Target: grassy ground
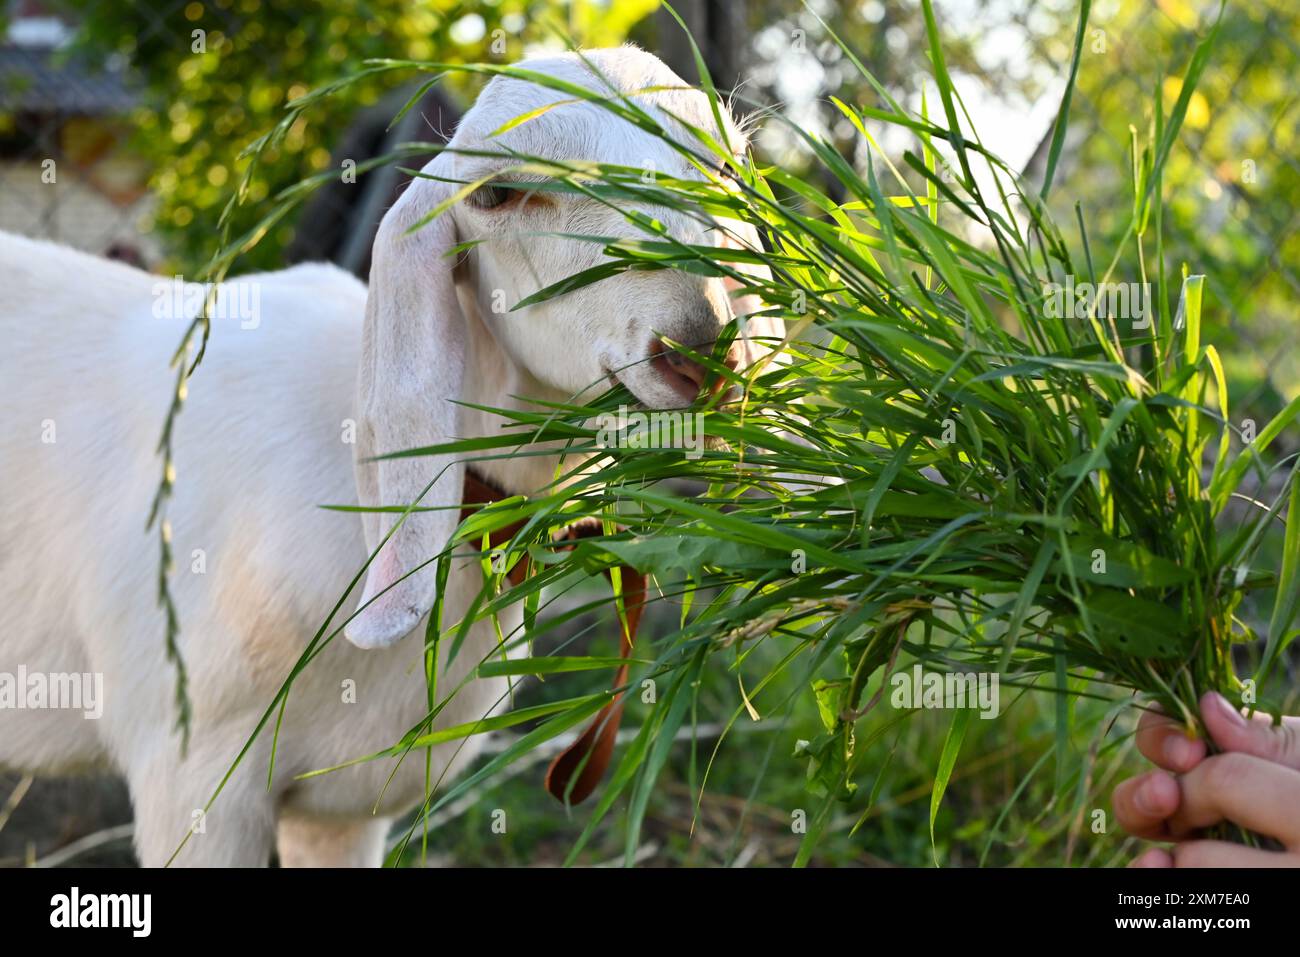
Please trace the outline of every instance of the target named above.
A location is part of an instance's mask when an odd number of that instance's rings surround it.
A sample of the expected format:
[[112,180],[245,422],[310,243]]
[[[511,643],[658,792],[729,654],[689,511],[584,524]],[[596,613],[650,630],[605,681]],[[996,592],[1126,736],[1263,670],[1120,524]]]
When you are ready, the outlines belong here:
[[[1138,845],[1111,821],[1109,795],[1116,782],[1150,767],[1131,746],[1136,713],[1129,708],[1115,720],[1113,702],[1079,698],[1074,704],[1074,731],[1058,782],[1056,757],[1056,695],[1002,687],[1003,711],[996,720],[973,721],[936,820],[933,853],[928,823],[933,786],[951,713],[897,711],[886,697],[859,725],[858,740],[868,743],[852,798],[836,807],[809,866],[953,866],[1118,866],[1135,856]],[[724,737],[716,734],[743,706],[738,680],[719,663],[704,674],[697,701],[698,738],[682,734],[651,798],[636,850],[637,863],[654,866],[789,866],[795,859],[803,835],[795,830],[800,810],[812,818],[818,799],[807,790],[806,762],[794,756],[798,744],[823,730],[810,694],[797,694],[789,714],[764,710],[763,700],[778,701],[793,688],[775,688],[756,699],[760,721],[743,714]],[[590,804],[568,813],[541,789],[544,762],[538,760],[476,791],[461,813],[443,818],[429,840],[429,863],[468,866],[555,866],[565,862],[588,820]],[[618,813],[606,817],[574,864],[623,864],[627,827]],[[577,676],[524,685],[517,701],[525,706],[599,688],[599,678]],[[625,735],[631,735],[648,709],[634,700],[624,721]],[[772,647],[747,666],[760,675],[778,653]],[[613,642],[602,636],[584,653],[606,653]],[[404,863],[417,867],[421,857],[414,841]],[[592,629],[601,636],[614,635],[612,620]]]

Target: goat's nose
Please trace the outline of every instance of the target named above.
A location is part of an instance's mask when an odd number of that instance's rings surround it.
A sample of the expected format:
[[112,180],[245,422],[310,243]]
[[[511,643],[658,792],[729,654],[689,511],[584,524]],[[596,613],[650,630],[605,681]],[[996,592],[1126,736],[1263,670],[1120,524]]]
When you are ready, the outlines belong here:
[[708,371],[703,365],[681,352],[663,342],[660,346],[665,362],[673,371],[691,381],[698,387],[703,387]]
[[[672,347],[662,340],[658,340],[652,346],[652,352],[657,360],[663,363],[667,369],[693,385],[696,394],[705,387],[710,375],[709,370],[701,363]],[[733,371],[740,367],[745,353],[743,344],[738,340],[731,344],[721,363]],[[726,382],[722,376],[718,376],[710,392],[715,393]],[[695,349],[696,353],[707,351],[707,347],[701,346]]]
[[[660,340],[657,351],[663,353],[667,362],[673,370],[702,386],[708,373],[703,365]],[[741,340],[735,340],[730,345],[720,362],[729,369],[735,371],[740,367],[745,355],[745,349]],[[696,352],[702,351],[697,347]]]

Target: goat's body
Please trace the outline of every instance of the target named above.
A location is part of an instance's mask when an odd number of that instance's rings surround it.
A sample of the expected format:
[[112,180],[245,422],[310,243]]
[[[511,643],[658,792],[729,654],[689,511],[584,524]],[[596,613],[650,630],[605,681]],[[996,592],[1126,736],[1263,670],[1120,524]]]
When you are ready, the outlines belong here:
[[[668,342],[708,347],[732,316],[722,280],[674,271],[632,271],[512,310],[507,307],[607,259],[602,247],[566,234],[622,235],[631,229],[619,209],[556,195],[541,203],[459,203],[455,185],[509,172],[521,155],[644,167],[674,176],[703,178],[676,148],[559,89],[497,76],[439,154],[386,213],[374,245],[369,289],[332,267],[308,266],[241,279],[243,287],[214,310],[212,337],[173,434],[177,489],[168,509],[175,566],[171,579],[193,712],[190,751],[181,759],[172,668],[164,658],[164,619],[156,603],[159,543],[144,527],[161,473],[156,443],[177,382],[171,354],[202,303],[170,301],[169,281],[52,245],[0,234],[0,601],[8,614],[0,639],[0,672],[103,675],[103,717],[88,721],[76,710],[0,710],[0,764],[44,772],[107,764],[126,774],[135,806],[139,855],[146,865],[163,864],[189,832],[179,863],[263,864],[278,834],[281,860],[293,864],[377,864],[387,819],[406,809],[478,750],[477,736],[425,751],[297,781],[297,776],[394,745],[429,712],[419,632],[438,591],[429,561],[455,529],[465,465],[451,455],[377,460],[382,454],[500,432],[503,420],[478,408],[546,408],[621,381],[647,408],[674,408],[694,398],[705,373],[674,373]],[[680,135],[720,119],[714,107],[647,52],[625,48],[526,60],[533,72],[636,98]],[[200,811],[371,549],[377,552],[360,591],[367,608],[296,677],[279,727],[274,779],[266,786],[272,727],[265,728],[207,816]],[[493,622],[474,623],[453,667],[440,667],[438,726],[474,721],[504,704],[505,680],[461,680],[498,646]],[[558,458],[533,454],[482,459],[475,467],[508,494],[533,494],[557,476]],[[460,620],[482,584],[476,560],[454,563],[442,602],[444,625]],[[679,242],[700,243],[712,228],[692,215],[655,206],[641,209]],[[404,505],[429,505],[393,529],[394,515],[321,510],[324,504]],[[500,629],[513,641],[522,620],[517,604],[499,614]],[[725,231],[739,244],[759,248],[754,227],[736,223]],[[744,139],[729,118],[714,136],[743,153]],[[355,596],[340,608],[333,629],[354,610]]]
[[[268,726],[207,817],[194,822],[300,655],[367,556],[358,516],[317,507],[356,502],[350,430],[366,291],[361,283],[331,266],[308,266],[247,278],[261,291],[258,323],[215,319],[206,356],[192,382],[174,435],[177,491],[169,509],[175,567],[171,581],[181,623],[180,644],[193,704],[192,740],[183,761],[176,732],[175,671],[164,659],[162,614],[157,605],[158,538],[144,526],[160,475],[158,436],[176,381],[168,362],[190,317],[155,317],[159,278],[57,246],[0,234],[0,403],[0,597],[7,619],[0,637],[0,672],[103,674],[103,717],[90,721],[78,710],[0,710],[0,765],[46,773],[109,765],[127,776],[136,810],[138,848],[145,865],[163,864],[190,830],[195,830],[177,862],[265,864],[280,821],[282,858],[295,863],[377,863],[386,818],[410,808],[424,794],[424,751],[413,752],[390,783],[394,761],[377,761],[300,782],[293,776],[359,756],[396,742],[428,712],[419,640],[367,652],[337,638],[294,682],[279,738],[272,788],[265,788],[272,727]],[[454,697],[438,724],[474,720],[497,708],[505,690],[501,681],[473,681]],[[496,642],[489,624],[479,623],[440,688],[451,690]],[[479,586],[478,570],[460,567],[450,577],[445,616],[455,622]],[[460,743],[434,750],[432,774],[436,782]],[[457,760],[477,750],[470,738]],[[331,627],[352,611],[353,597]]]

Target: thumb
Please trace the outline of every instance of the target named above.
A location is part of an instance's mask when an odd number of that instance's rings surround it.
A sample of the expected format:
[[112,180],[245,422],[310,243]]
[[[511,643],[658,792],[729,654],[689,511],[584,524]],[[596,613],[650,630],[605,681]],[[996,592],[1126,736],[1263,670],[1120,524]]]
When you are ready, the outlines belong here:
[[1223,696],[1214,692],[1208,692],[1200,699],[1201,712],[1211,737],[1218,746],[1225,751],[1241,752],[1295,769],[1300,771],[1300,720],[1292,717],[1283,718],[1283,724],[1274,726],[1271,716],[1260,713],[1249,720]]

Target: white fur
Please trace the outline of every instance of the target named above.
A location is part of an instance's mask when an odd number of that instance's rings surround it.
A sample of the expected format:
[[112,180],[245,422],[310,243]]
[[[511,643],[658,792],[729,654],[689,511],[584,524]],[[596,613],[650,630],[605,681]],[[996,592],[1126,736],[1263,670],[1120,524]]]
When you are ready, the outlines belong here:
[[[174,728],[173,671],[163,655],[163,621],[156,603],[157,541],[143,529],[160,470],[155,446],[175,381],[167,363],[190,317],[155,318],[156,277],[51,244],[0,234],[0,601],[0,672],[102,673],[105,701],[101,720],[61,710],[0,710],[0,764],[46,773],[109,765],[126,775],[136,811],[137,851],[145,866],[160,866],[193,829],[176,862],[191,865],[263,865],[276,845],[287,864],[378,864],[388,823],[422,798],[424,752],[413,753],[390,783],[394,761],[376,761],[301,782],[295,776],[392,745],[427,713],[419,637],[399,641],[423,620],[433,600],[433,574],[418,574],[389,589],[396,577],[442,549],[457,520],[453,512],[412,514],[373,563],[362,600],[380,596],[296,679],[281,729],[274,778],[267,789],[270,732],[264,733],[199,828],[191,825],[307,643],[394,519],[322,510],[322,504],[408,504],[446,462],[428,458],[376,465],[369,456],[453,438],[496,433],[499,421],[454,405],[453,398],[502,407],[519,395],[562,401],[645,356],[654,332],[692,343],[711,341],[731,315],[719,282],[670,271],[628,274],[516,313],[492,314],[494,291],[509,304],[602,258],[596,246],[524,235],[541,230],[633,235],[618,213],[566,197],[547,208],[480,210],[461,204],[412,236],[403,231],[456,188],[418,179],[388,213],[377,241],[370,290],[332,266],[311,265],[242,278],[261,293],[257,327],[219,319],[175,430],[176,494],[169,511],[177,566],[171,578],[194,711],[190,749],[183,761]],[[564,104],[492,141],[486,135],[517,115],[566,96],[528,83],[497,77],[466,116],[451,145],[460,148],[504,147],[563,160],[600,160],[692,176],[685,163],[661,143],[588,104]],[[628,47],[587,54],[615,87],[624,92],[682,83],[653,56]],[[485,464],[482,471],[509,493],[531,493],[551,479],[555,461],[528,457]],[[441,726],[472,720],[503,706],[504,680],[469,682],[438,719]],[[647,406],[680,406],[680,393],[644,363],[619,375]],[[659,91],[639,98],[648,109],[665,108],[703,128],[713,124],[702,94]],[[496,647],[491,623],[479,622],[441,686],[444,693]],[[472,561],[452,570],[444,621],[457,622],[480,585]],[[470,181],[511,162],[443,154],[426,171]],[[602,88],[574,55],[525,62],[530,69]],[[423,499],[426,505],[458,503],[464,466],[454,464]],[[433,777],[475,756],[473,739],[433,750]],[[655,210],[679,238],[700,242],[701,229],[683,217]],[[454,242],[483,239],[456,271],[444,253]],[[513,609],[501,621],[508,635],[521,619]],[[351,421],[358,426],[355,447],[343,441]],[[355,682],[355,704],[344,701],[348,681]]]

